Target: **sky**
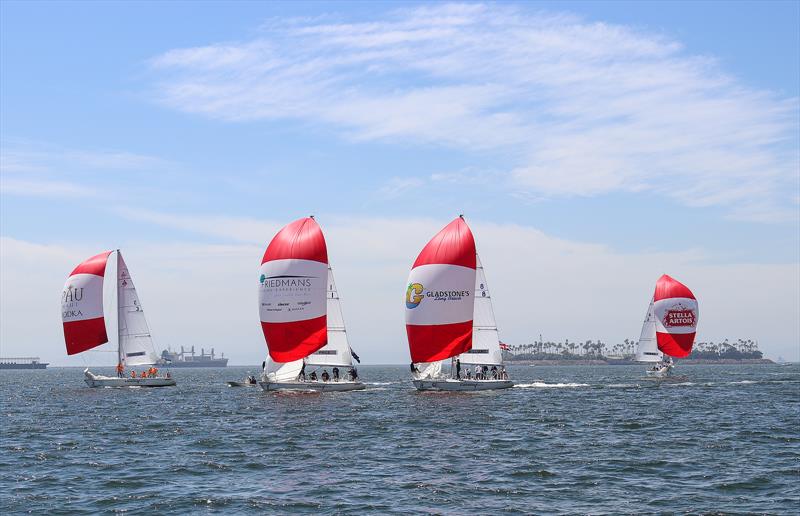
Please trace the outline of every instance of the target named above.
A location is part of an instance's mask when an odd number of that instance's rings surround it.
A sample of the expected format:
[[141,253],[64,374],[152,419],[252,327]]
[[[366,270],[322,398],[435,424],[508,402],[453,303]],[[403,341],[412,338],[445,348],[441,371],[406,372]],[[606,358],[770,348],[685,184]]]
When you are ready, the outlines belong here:
[[112,354],[66,357],[59,314],[60,292],[74,265],[103,250],[121,248],[143,302],[157,348],[191,346],[225,352],[233,364],[259,364],[266,352],[257,310],[257,270],[266,245],[280,226],[313,213],[325,232],[352,346],[366,363],[408,363],[402,302],[409,269],[418,251],[432,235],[461,212],[472,228],[492,292],[501,338],[508,343],[600,339],[611,344],[637,338],[656,279],[665,272],[690,286],[701,303],[698,340],[754,339],[768,357],[800,361],[800,2],[537,2],[533,3],[317,2],[82,3],[0,2],[0,356],[39,356],[55,365],[111,364]]

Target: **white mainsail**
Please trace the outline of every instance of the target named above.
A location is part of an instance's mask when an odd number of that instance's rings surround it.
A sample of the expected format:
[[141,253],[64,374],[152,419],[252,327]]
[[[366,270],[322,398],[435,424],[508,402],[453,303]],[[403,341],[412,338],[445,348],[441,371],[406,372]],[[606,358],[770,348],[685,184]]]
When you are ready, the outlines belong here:
[[637,344],[636,353],[636,361],[641,362],[658,362],[662,360],[662,354],[658,348],[656,338],[656,324],[654,312],[654,302],[651,300],[642,328],[640,338]]
[[329,264],[328,269],[327,308],[327,335],[328,341],[326,345],[306,358],[306,364],[313,366],[344,367],[352,367],[352,356],[344,322],[341,305],[332,270]]
[[116,250],[117,256],[117,293],[118,315],[118,342],[120,360],[126,367],[155,364],[158,360],[152,341],[149,328],[131,276],[120,252]]
[[462,364],[497,365],[503,364],[502,353],[500,347],[500,342],[490,294],[486,280],[484,269],[478,255],[476,253],[476,276],[474,308],[472,349],[457,357]]

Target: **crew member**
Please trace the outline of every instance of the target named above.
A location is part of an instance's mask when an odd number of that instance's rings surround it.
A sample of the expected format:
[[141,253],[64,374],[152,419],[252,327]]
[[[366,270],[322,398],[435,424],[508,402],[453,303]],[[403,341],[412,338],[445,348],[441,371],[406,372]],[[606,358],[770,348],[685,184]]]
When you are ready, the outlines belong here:
[[122,378],[124,375],[124,367],[120,360],[117,365],[116,368],[116,370],[118,377]]

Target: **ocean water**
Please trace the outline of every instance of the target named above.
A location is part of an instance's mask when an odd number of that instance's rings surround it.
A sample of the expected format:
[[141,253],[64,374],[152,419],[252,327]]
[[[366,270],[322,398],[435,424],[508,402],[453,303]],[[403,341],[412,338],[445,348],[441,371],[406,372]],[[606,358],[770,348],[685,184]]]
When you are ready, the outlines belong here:
[[2,425],[0,447],[0,513],[94,514],[99,512],[332,514],[602,513],[742,513],[797,514],[800,507],[800,366],[678,366],[685,379],[667,383],[642,380],[643,367],[509,367],[517,387],[504,391],[477,393],[419,393],[414,390],[403,366],[363,366],[359,370],[368,388],[362,392],[317,394],[265,393],[259,388],[229,388],[224,384],[258,368],[174,369],[179,386],[161,389],[90,389],[83,383],[81,369],[55,368],[44,371],[0,371]]

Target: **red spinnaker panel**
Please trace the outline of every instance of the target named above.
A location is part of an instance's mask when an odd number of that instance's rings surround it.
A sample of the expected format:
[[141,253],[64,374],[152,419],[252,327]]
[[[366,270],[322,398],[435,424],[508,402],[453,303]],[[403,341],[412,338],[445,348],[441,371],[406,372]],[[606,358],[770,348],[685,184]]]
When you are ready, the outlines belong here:
[[76,267],[67,279],[62,294],[62,321],[67,355],[73,355],[94,348],[108,341],[103,310],[103,284],[106,265],[111,251],[107,251],[87,259]]
[[476,273],[476,252],[474,238],[469,228],[462,218],[457,218],[445,227],[430,240],[415,260],[407,284],[405,303],[406,328],[412,362],[432,362],[446,359],[468,351],[472,346],[474,299],[474,289]]
[[414,262],[412,269],[422,265],[431,264],[449,264],[476,269],[476,255],[474,238],[470,229],[464,220],[460,216],[446,226],[427,243]]
[[309,217],[298,220],[282,228],[268,245],[259,270],[259,307],[262,329],[271,358],[276,362],[288,362],[304,358],[327,344],[327,285],[328,263],[326,243],[321,229],[314,219]]
[[668,275],[663,275],[657,282],[654,295],[654,313],[656,321],[656,337],[659,350],[666,355],[678,358],[686,357],[691,353],[696,334],[696,329],[699,317],[699,308],[698,303],[694,295],[688,287]]
[[282,228],[270,242],[262,259],[262,264],[268,261],[286,259],[298,259],[314,261],[328,264],[327,248],[323,233],[317,222],[312,217],[307,217],[295,221]]
[[446,359],[469,351],[472,346],[473,321],[439,325],[406,325],[407,332],[410,348],[411,359],[413,363],[432,362]]

